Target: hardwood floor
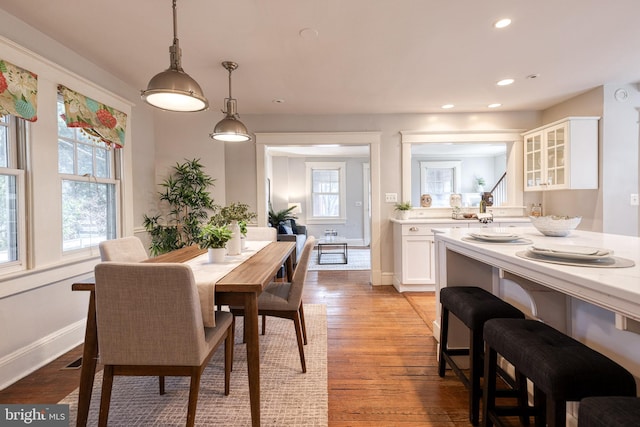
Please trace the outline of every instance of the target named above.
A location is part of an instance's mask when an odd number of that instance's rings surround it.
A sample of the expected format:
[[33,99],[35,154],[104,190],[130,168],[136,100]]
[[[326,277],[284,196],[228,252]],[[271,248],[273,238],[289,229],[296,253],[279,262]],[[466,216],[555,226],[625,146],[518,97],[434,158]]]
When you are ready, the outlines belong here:
[[[328,362],[329,426],[471,426],[467,419],[467,391],[452,373],[448,372],[444,379],[438,376],[436,361],[436,342],[432,336],[431,323],[435,315],[435,299],[433,293],[398,293],[391,286],[374,287],[369,285],[369,271],[309,271],[304,296],[304,303],[326,304],[328,320]],[[79,385],[79,369],[71,370],[61,369],[82,355],[80,346],[31,375],[0,392],[0,403],[56,403]]]

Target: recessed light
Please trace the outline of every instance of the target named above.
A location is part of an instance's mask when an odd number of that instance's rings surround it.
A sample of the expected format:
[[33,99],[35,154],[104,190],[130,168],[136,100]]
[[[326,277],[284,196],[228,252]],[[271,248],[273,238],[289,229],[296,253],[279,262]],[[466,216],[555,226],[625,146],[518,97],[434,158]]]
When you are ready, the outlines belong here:
[[494,27],[498,29],[504,28],[510,25],[512,21],[508,18],[503,18],[494,23]]
[[488,105],[488,108],[497,108],[503,105],[500,103],[493,103]]
[[285,100],[280,98],[274,98],[273,100],[272,98],[272,103],[277,104],[281,104],[285,103]]
[[504,79],[497,82],[497,85],[500,86],[505,86],[510,85],[514,83],[514,79],[508,78],[509,79]]
[[446,104],[441,106],[442,109],[450,109],[454,107],[454,104]]
[[539,77],[541,75],[539,74],[531,74],[525,77],[528,79],[535,79]]
[[310,40],[315,39],[317,38],[319,34],[318,30],[317,30],[313,28],[305,28],[299,31],[299,36],[304,39],[306,40]]

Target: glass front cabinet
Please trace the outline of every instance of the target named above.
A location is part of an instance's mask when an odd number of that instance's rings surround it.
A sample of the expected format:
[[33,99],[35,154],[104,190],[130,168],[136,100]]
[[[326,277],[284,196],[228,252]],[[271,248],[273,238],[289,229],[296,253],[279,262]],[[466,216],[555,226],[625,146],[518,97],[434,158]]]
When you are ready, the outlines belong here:
[[534,191],[568,189],[598,189],[598,123],[599,117],[570,117],[565,119],[534,129],[523,134],[524,142],[524,191]]

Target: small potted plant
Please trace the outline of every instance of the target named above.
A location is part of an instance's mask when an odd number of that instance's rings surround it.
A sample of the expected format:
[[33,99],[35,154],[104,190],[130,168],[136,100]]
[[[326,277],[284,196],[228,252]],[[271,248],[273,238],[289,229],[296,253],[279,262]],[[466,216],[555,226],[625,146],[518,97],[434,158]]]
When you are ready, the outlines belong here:
[[223,262],[226,252],[225,244],[232,238],[232,231],[225,225],[219,225],[210,222],[201,228],[199,236],[199,244],[201,248],[208,248],[209,262],[214,263],[218,263]]
[[228,251],[229,255],[240,255],[242,248],[242,236],[243,234],[240,225],[241,221],[245,223],[257,217],[255,213],[250,210],[248,204],[235,202],[222,208],[220,212],[220,216],[228,225],[233,234],[232,239],[229,244]]
[[400,219],[404,220],[409,219],[410,211],[412,207],[410,200],[405,202],[401,202],[396,204],[395,206],[395,210],[398,214],[398,219]]

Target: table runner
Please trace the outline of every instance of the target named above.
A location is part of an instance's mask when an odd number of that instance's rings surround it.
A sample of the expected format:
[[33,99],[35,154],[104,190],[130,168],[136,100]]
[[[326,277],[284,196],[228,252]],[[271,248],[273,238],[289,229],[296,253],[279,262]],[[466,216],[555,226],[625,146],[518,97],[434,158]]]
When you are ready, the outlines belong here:
[[228,273],[272,242],[269,241],[248,241],[245,248],[240,255],[231,256],[227,255],[223,263],[209,263],[207,252],[184,263],[192,269],[198,290],[201,307],[203,322],[205,327],[215,327],[215,284]]

